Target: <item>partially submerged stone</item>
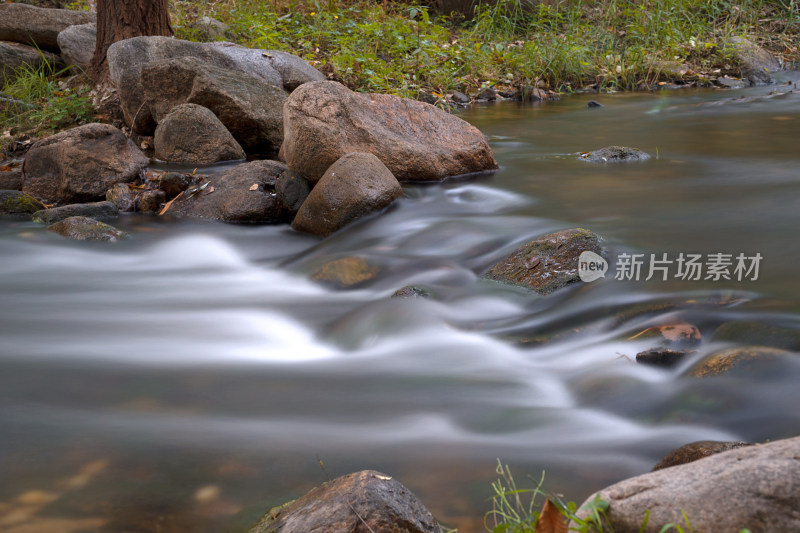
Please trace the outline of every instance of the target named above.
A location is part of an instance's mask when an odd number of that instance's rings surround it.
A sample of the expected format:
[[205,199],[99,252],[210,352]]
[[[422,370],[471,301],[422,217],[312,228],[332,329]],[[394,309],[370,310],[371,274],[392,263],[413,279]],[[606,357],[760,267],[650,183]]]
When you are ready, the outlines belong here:
[[578,273],[578,258],[582,252],[589,251],[599,254],[603,253],[599,237],[588,229],[577,228],[564,230],[546,235],[520,247],[506,258],[493,266],[483,277],[487,279],[526,287],[544,295],[580,280]]
[[23,166],[23,190],[49,203],[72,203],[104,200],[107,190],[117,183],[126,183],[136,180],[149,161],[144,155],[119,129],[107,124],[92,123],[61,132],[36,142],[26,154]]
[[428,104],[390,95],[356,93],[331,80],[303,84],[291,94],[284,108],[285,141],[281,152],[290,169],[307,177],[311,183],[316,183],[333,163],[346,154],[354,152],[370,153],[378,157],[399,181],[440,180],[451,176],[496,169],[497,165],[485,137],[478,129],[459,118]]
[[686,356],[695,352],[694,350],[682,349],[684,350],[675,350],[663,348],[654,348],[636,354],[636,362],[641,364],[665,368],[671,368],[676,366],[685,359]]
[[399,289],[392,294],[391,298],[415,299],[419,298],[424,299],[430,298],[432,295],[431,291],[423,287],[415,286],[406,286]]
[[[625,532],[659,533],[668,524],[677,524],[685,527],[687,520],[695,532],[737,532],[745,528],[753,532],[779,532],[800,531],[800,508],[797,504],[800,499],[800,436],[766,444],[743,447],[710,456],[690,463],[663,469],[625,480],[599,491],[599,496],[610,504],[604,514],[604,521],[610,531]],[[595,498],[592,494],[576,513],[584,519],[589,513],[588,507]],[[647,525],[642,527],[648,515]]]
[[773,326],[750,320],[737,320],[722,324],[711,335],[711,342],[733,342],[742,344],[766,346],[793,351],[800,352],[800,330],[789,328]]
[[337,288],[349,288],[375,278],[380,272],[380,267],[372,264],[363,258],[358,256],[351,256],[330,261],[318,268],[311,276],[312,280],[323,282]]
[[59,51],[57,39],[59,33],[70,26],[89,23],[96,21],[96,14],[92,12],[61,9],[42,8],[22,3],[2,3],[0,7],[0,41],[9,41],[29,44],[37,47],[42,50]]
[[435,519],[420,501],[406,487],[390,476],[374,471],[367,470],[340,477],[314,489],[300,498],[283,506],[271,509],[249,533],[305,533],[318,532],[335,533],[366,532],[383,533],[440,533],[440,527]]
[[683,445],[669,452],[659,463],[654,466],[653,471],[655,471],[674,466],[690,463],[709,456],[739,448],[753,445],[752,443],[740,442],[708,441],[699,441]]
[[33,214],[33,221],[38,223],[51,224],[70,217],[76,216],[80,216],[98,219],[106,219],[118,217],[119,209],[111,201],[102,201],[93,203],[81,204],[73,204],[47,209],[40,210]]
[[74,216],[60,221],[48,227],[48,230],[57,233],[62,236],[74,240],[97,240],[102,241],[115,242],[127,236],[127,233],[112,226],[90,218],[81,216]]
[[610,146],[590,152],[581,154],[581,159],[585,161],[596,163],[616,163],[638,161],[644,161],[650,159],[650,155],[640,149],[618,146]]
[[711,377],[735,372],[739,374],[748,374],[756,370],[765,370],[773,366],[787,356],[792,356],[791,352],[775,348],[760,346],[740,346],[734,348],[726,349],[712,354],[700,361],[689,370],[688,375],[692,377]]
[[30,215],[46,207],[41,202],[32,196],[17,190],[0,190],[0,215]]
[[155,157],[160,160],[195,165],[209,165],[217,162],[231,160],[243,160],[246,156],[243,149],[212,111],[199,105],[186,103],[173,108],[159,123],[155,131],[154,140]]
[[350,153],[337,160],[327,171],[311,191],[297,213],[292,223],[293,229],[325,237],[357,219],[386,207],[395,200],[403,197],[403,192],[399,183],[388,169],[375,155],[367,153]]

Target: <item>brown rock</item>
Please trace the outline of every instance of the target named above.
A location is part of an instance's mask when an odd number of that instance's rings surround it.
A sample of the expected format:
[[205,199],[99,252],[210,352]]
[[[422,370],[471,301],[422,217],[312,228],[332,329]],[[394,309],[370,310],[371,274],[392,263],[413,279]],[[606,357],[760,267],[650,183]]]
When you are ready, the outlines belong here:
[[311,191],[297,213],[292,223],[294,229],[321,236],[326,236],[357,219],[387,206],[396,199],[403,197],[403,191],[399,183],[378,157],[369,153],[349,153],[337,160],[327,171]]
[[97,14],[86,11],[41,8],[21,3],[2,3],[0,7],[0,40],[30,44],[44,50],[59,51],[57,39],[59,33],[70,26],[95,22]]
[[376,277],[380,272],[380,267],[369,263],[364,258],[356,256],[351,256],[327,262],[315,271],[312,275],[312,280],[323,282],[337,288],[348,288],[370,280]]
[[[658,533],[668,524],[676,524],[688,530],[687,523],[691,524],[691,530],[698,533],[738,532],[745,528],[754,533],[766,533],[800,531],[800,508],[797,504],[800,499],[800,436],[766,444],[743,447],[710,456],[690,463],[663,469],[625,480],[599,491],[600,497],[609,503],[604,522],[615,532],[629,532]],[[596,497],[592,494],[581,507],[588,506]],[[578,516],[586,517],[589,510],[578,510]],[[649,516],[646,527],[642,527],[648,512]]]
[[171,206],[167,213],[179,216],[240,223],[276,223],[288,221],[289,213],[275,193],[275,183],[279,175],[286,170],[286,166],[276,161],[262,160],[241,164],[221,174],[209,176],[206,181],[190,186]]
[[440,528],[433,516],[409,490],[393,478],[375,471],[364,471],[339,477],[311,491],[294,502],[271,510],[249,533],[440,533]]
[[106,200],[114,204],[119,211],[124,212],[134,211],[136,207],[136,201],[137,193],[130,189],[129,185],[124,183],[123,183],[113,185],[106,193]]
[[580,280],[578,273],[578,258],[583,251],[591,251],[598,254],[602,252],[598,236],[589,230],[579,228],[563,230],[543,236],[515,250],[511,255],[494,265],[483,277],[487,279],[526,287],[544,295]]
[[187,189],[189,186],[191,180],[191,176],[185,174],[169,172],[158,177],[158,187],[165,192],[167,198],[171,199]]
[[149,214],[157,213],[161,210],[162,204],[167,200],[164,191],[157,189],[154,190],[148,190],[142,191],[138,198],[138,210],[143,213],[151,213]]
[[0,162],[0,190],[21,190],[23,182],[22,169],[22,161],[15,161],[13,162]]
[[459,118],[425,103],[389,95],[369,94],[358,94],[335,82],[322,81],[303,84],[291,94],[284,108],[285,141],[281,151],[290,169],[305,176],[313,183],[320,179],[329,167],[343,155],[353,152],[371,153],[377,156],[398,180],[440,180],[446,177],[498,168],[491,150],[480,131]]
[[674,466],[685,464],[716,454],[746,446],[751,446],[753,443],[739,442],[705,441],[697,441],[679,447],[669,452],[652,470],[655,471]]
[[76,216],[80,216],[98,219],[116,218],[119,213],[118,208],[111,201],[103,201],[85,204],[73,204],[47,209],[43,209],[34,213],[32,218],[34,222],[46,224],[52,224],[64,219]]
[[48,227],[48,230],[57,233],[62,236],[74,240],[98,240],[102,241],[115,242],[127,236],[126,233],[114,227],[87,217],[79,216],[74,216],[60,221]]
[[49,203],[77,203],[104,199],[107,190],[116,184],[134,181],[149,161],[135,145],[119,130],[108,124],[93,123],[67,130],[36,142],[27,153],[23,165],[24,191]]
[[733,371],[740,372],[751,372],[756,369],[766,369],[780,362],[783,357],[792,356],[791,352],[775,348],[760,346],[741,346],[713,353],[695,365],[689,370],[688,375],[692,377],[711,377],[726,374]]
[[220,161],[245,159],[245,152],[218,118],[207,108],[194,104],[182,104],[172,109],[159,123],[155,131],[154,139],[155,157],[163,161],[185,163],[195,165],[209,165]]
[[308,182],[305,178],[294,172],[287,170],[278,177],[276,184],[276,192],[279,198],[293,215],[296,214],[310,193],[310,187]]

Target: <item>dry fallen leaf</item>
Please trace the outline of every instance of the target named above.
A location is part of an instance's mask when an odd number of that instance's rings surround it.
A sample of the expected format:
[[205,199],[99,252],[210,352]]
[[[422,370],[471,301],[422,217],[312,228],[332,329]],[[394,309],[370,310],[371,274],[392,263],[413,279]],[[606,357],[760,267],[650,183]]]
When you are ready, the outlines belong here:
[[256,182],[255,184],[251,185],[249,188],[250,191],[254,191],[258,190],[259,186]]
[[545,502],[539,517],[535,531],[535,533],[568,533],[568,530],[566,520],[555,505],[551,503],[549,497]]
[[212,186],[210,187],[208,187],[207,194],[210,194],[214,192],[215,190],[216,189]]
[[174,198],[165,204],[164,206],[158,214],[160,216],[167,212],[167,211],[175,201],[183,195],[183,191]]

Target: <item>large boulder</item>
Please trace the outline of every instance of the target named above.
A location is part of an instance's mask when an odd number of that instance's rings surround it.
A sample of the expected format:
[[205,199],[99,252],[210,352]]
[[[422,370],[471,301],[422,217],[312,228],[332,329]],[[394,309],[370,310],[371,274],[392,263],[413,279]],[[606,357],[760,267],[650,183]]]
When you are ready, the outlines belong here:
[[337,478],[311,491],[300,498],[283,506],[272,509],[259,523],[251,529],[249,533],[306,533],[315,532],[338,533],[394,532],[401,533],[440,533],[440,527],[435,519],[420,501],[402,484],[390,476],[374,471],[362,471]]
[[[34,68],[38,68],[46,62],[56,68],[60,63],[58,56],[48,52],[43,52],[33,47],[28,45],[10,42],[0,42],[0,90],[5,83],[13,81],[17,76],[16,71],[26,65],[30,66]],[[4,108],[11,105],[7,102],[3,107]],[[0,9],[5,5],[9,4],[0,4]]]
[[[602,490],[597,494],[610,505],[605,513],[609,531],[657,533],[668,524],[676,524],[688,531],[687,520],[694,532],[737,532],[746,528],[755,533],[800,531],[800,447],[800,436],[761,445],[748,446],[717,454],[685,464],[667,468],[625,480]],[[578,510],[578,516],[587,517],[589,510]],[[593,494],[583,505],[589,504],[596,498]],[[646,527],[642,527],[648,512],[649,516]]]
[[440,180],[446,177],[497,168],[492,152],[482,133],[468,123],[429,104],[390,95],[354,93],[339,83],[328,81],[307,83],[297,88],[290,96],[284,108],[285,140],[282,153],[290,169],[305,176],[314,184],[334,162],[347,153],[363,152],[375,154],[398,180]]
[[59,48],[57,40],[58,34],[69,26],[84,24],[96,21],[96,14],[91,12],[43,8],[21,3],[2,3],[0,7],[0,40],[31,44],[38,48],[57,52]]
[[200,59],[188,57],[154,62],[142,69],[141,80],[148,107],[157,122],[161,122],[171,110],[182,103],[194,103],[210,109],[246,150],[260,153],[277,152],[283,140],[283,122],[282,111],[287,95],[282,89],[265,83],[251,76],[232,70],[217,67]]
[[276,161],[261,160],[241,164],[221,174],[209,176],[206,181],[192,185],[177,198],[166,213],[179,216],[237,223],[276,223],[288,221],[289,212],[275,194],[275,184],[279,175],[286,170],[286,166]]
[[183,104],[174,108],[158,125],[155,131],[154,142],[155,157],[163,161],[185,163],[195,165],[208,165],[220,161],[245,159],[245,152],[217,117],[207,108],[193,104]]
[[601,255],[602,251],[599,237],[589,230],[579,228],[564,230],[548,234],[520,247],[507,257],[493,266],[483,278],[510,284],[523,286],[545,295],[565,286],[580,281],[578,270],[578,259],[585,250]]
[[[200,59],[220,68],[233,70],[256,78],[268,84],[278,87],[290,87],[299,79],[314,79],[322,75],[299,58],[283,61],[283,56],[269,51],[249,49],[229,43],[198,43],[158,36],[144,36],[124,40],[113,44],[109,49],[107,55],[111,79],[117,89],[126,120],[136,132],[149,133],[154,129],[155,123],[146,103],[140,78],[142,68],[157,61],[190,57]],[[282,68],[284,63],[294,65],[291,70]],[[287,75],[287,83],[284,84],[283,75]],[[306,69],[313,69],[316,75]],[[301,62],[305,67],[299,66]]]
[[57,39],[63,61],[72,68],[73,73],[77,73],[81,71],[87,71],[95,49],[97,28],[96,23],[88,23],[68,27],[59,33]]
[[92,123],[64,131],[36,142],[27,153],[23,166],[23,191],[50,203],[66,203],[89,202],[104,199],[107,190],[115,184],[134,181],[149,162],[147,158],[119,129],[107,124]]
[[403,191],[399,183],[386,166],[374,154],[357,152],[344,155],[330,167],[312,190],[298,211],[292,223],[294,229],[321,236],[326,236],[355,220],[368,214],[384,208],[395,200],[403,197]]

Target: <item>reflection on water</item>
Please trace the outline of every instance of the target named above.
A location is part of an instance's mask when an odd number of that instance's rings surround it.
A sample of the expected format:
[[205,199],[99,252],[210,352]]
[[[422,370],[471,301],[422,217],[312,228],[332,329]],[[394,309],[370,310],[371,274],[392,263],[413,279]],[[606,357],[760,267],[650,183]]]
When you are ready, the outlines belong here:
[[[498,456],[521,477],[547,469],[547,487],[574,500],[623,477],[648,471],[668,449],[699,439],[775,439],[800,433],[798,362],[790,357],[775,371],[702,380],[685,376],[692,363],[726,344],[707,341],[719,324],[747,318],[798,330],[800,295],[793,266],[800,262],[795,233],[800,182],[794,145],[800,117],[797,95],[712,105],[740,95],[765,96],[774,87],[732,92],[682,92],[608,96],[602,109],[586,109],[583,96],[535,107],[504,104],[470,110],[464,115],[489,135],[502,168],[496,175],[449,183],[406,187],[408,198],[384,213],[320,241],[280,227],[241,227],[127,217],[118,222],[137,237],[116,247],[66,242],[33,224],[5,220],[0,227],[0,331],[3,340],[0,355],[0,531],[241,531],[269,507],[303,493],[326,478],[316,463],[321,456],[332,476],[369,467],[391,473],[416,492],[442,521],[465,532],[480,531]],[[480,280],[480,274],[523,241],[571,225],[595,229],[613,251],[762,253],[762,278],[749,283],[598,281],[543,298]],[[688,360],[670,371],[635,365],[633,358],[653,342],[631,337],[654,325],[683,322],[696,325],[706,340]],[[573,154],[610,144],[635,145],[659,157],[638,165],[590,166]],[[312,281],[313,274],[332,260],[356,257],[370,266],[371,278],[345,289]],[[408,284],[426,286],[431,299],[391,299],[392,292]]]

